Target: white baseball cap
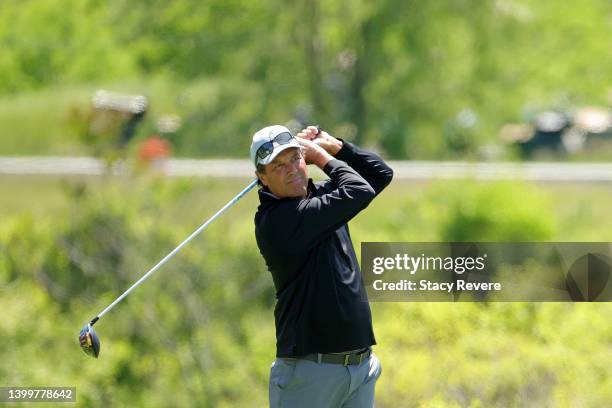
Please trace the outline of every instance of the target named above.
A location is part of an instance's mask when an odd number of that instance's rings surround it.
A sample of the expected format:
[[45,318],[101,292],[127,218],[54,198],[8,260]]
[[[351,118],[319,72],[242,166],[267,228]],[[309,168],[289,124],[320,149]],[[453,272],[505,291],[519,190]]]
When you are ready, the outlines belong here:
[[267,165],[281,152],[288,148],[296,147],[300,148],[301,146],[287,127],[280,125],[273,125],[264,128],[255,133],[253,136],[250,152],[252,162],[257,166],[257,164]]

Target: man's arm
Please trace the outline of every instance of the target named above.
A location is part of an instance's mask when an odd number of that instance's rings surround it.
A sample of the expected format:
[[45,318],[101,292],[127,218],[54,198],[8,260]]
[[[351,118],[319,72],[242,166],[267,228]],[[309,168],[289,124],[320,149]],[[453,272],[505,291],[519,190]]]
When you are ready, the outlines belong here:
[[393,176],[393,170],[376,154],[360,148],[353,144],[334,137],[314,126],[309,126],[298,133],[298,137],[307,139],[322,147],[329,153],[337,159],[344,161],[352,168],[358,172],[371,186],[378,195],[391,181]]
[[355,216],[371,202],[376,194],[368,182],[353,169],[344,162],[335,159],[321,147],[309,141],[298,138],[299,143],[303,146],[306,161],[316,165],[329,176],[334,189],[322,195],[302,199],[288,200],[272,211],[268,216],[273,217],[266,224],[272,229],[267,236],[274,237],[274,246],[280,249],[284,249],[288,252],[301,252],[312,246]]
[[391,181],[393,177],[393,171],[377,154],[362,149],[351,143],[343,141],[343,147],[335,156],[337,159],[345,161],[348,165],[358,172],[371,186],[378,195]]

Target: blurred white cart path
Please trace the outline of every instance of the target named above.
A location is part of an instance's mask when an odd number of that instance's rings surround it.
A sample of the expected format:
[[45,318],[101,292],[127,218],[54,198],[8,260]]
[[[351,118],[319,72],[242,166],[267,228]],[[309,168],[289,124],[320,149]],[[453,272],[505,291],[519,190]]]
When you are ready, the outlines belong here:
[[[582,182],[603,182],[612,181],[612,164],[604,163],[582,163],[536,162],[523,163],[499,162],[424,161],[388,161],[389,165],[393,168],[396,179],[423,181],[442,179],[461,179],[468,178],[482,180],[495,180],[514,179],[536,181]],[[0,157],[0,175],[74,175],[97,176],[105,174],[105,163],[101,160],[90,157]],[[254,168],[249,160],[231,159],[172,159],[163,164],[164,173],[169,176],[224,177],[245,178],[254,177]],[[112,169],[112,173],[116,175],[127,174],[133,163],[129,162],[117,162]]]

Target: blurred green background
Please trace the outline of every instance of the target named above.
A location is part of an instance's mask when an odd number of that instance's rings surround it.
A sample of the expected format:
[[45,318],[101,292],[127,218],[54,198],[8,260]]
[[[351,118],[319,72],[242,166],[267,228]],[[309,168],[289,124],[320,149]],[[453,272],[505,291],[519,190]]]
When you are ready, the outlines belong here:
[[[171,143],[174,157],[246,157],[252,131],[270,123],[320,123],[333,134],[374,149],[389,159],[476,160],[492,149],[500,160],[519,160],[521,155],[499,138],[504,123],[529,123],[536,112],[551,109],[568,111],[577,106],[609,106],[612,74],[612,3],[601,0],[583,0],[570,3],[553,0],[364,1],[240,1],[4,0],[0,6],[0,156],[104,155],[118,146],[113,132],[92,132],[92,96],[99,89],[148,97],[150,107],[130,140],[121,146],[121,156],[134,157],[144,139],[158,133]],[[77,335],[81,327],[246,185],[248,178],[167,178],[144,171],[129,176],[0,176],[0,386],[77,386],[78,406],[139,406],[266,407],[269,367],[274,358],[273,285],[253,238],[253,216],[258,201],[253,191],[95,326],[103,344],[99,360],[90,359],[78,348]],[[377,303],[371,305],[383,372],[377,386],[377,407],[604,407],[612,400],[612,329],[610,304],[530,303],[453,304]],[[427,182],[397,180],[350,225],[357,251],[361,241],[612,241],[612,221],[608,216],[612,193],[607,183],[545,183],[462,180]],[[604,147],[562,159],[605,160],[612,157]],[[170,116],[181,118],[178,130],[161,132],[159,119]]]
[[[0,154],[21,155],[44,154],[83,154],[88,152],[82,133],[90,112],[90,100],[96,88],[148,96],[151,105],[133,143],[158,131],[157,120],[168,115],[178,115],[183,125],[169,136],[177,156],[244,157],[249,134],[269,123],[284,122],[321,123],[335,135],[380,149],[390,158],[444,159],[453,158],[478,158],[495,152],[495,157],[513,159],[517,152],[499,139],[505,123],[531,123],[541,111],[554,110],[570,114],[582,106],[597,106],[607,110],[612,102],[612,55],[610,48],[612,6],[608,0],[580,0],[568,3],[550,0],[361,1],[304,0],[287,4],[281,1],[195,0],[107,0],[3,0],[0,5],[0,128]],[[581,154],[587,157],[612,158],[612,146]]]

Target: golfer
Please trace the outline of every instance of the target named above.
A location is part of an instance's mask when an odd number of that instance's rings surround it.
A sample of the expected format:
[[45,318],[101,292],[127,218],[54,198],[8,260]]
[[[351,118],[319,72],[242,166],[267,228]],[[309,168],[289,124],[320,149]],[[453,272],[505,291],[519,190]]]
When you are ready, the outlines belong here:
[[[269,401],[271,407],[372,407],[374,403],[374,388],[381,371],[380,363],[370,348],[376,343],[372,327],[372,319],[347,223],[370,203],[391,181],[393,172],[378,156],[311,126],[294,136],[286,127],[276,125],[264,128],[254,134],[250,151],[260,185],[259,195],[260,203],[255,216],[255,234],[259,249],[273,278],[277,300],[275,310],[276,340],[276,359],[272,365],[269,383]],[[315,184],[308,177],[306,164],[314,164],[328,176],[329,180]]]

